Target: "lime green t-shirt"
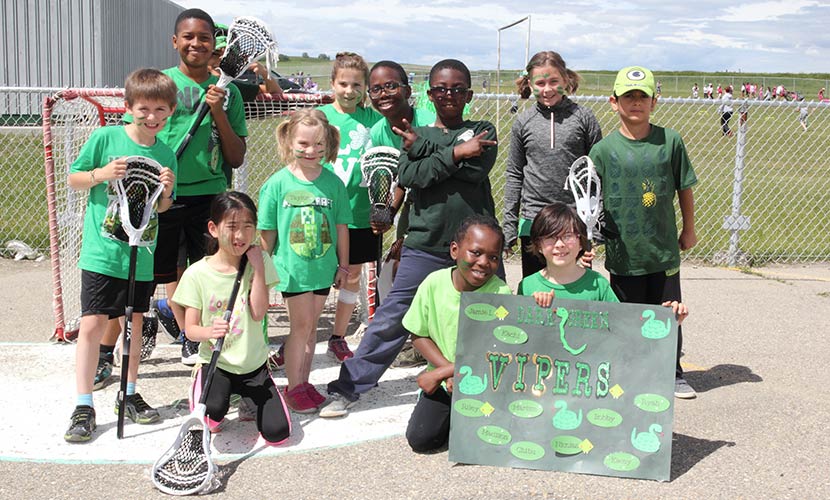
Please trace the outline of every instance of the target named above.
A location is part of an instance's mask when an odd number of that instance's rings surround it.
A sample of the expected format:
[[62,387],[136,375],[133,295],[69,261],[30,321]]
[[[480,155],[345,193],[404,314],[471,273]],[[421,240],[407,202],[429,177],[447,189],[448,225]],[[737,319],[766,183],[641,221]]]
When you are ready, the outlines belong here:
[[[227,189],[227,179],[223,170],[224,161],[218,131],[215,126],[210,113],[208,113],[197,129],[190,143],[184,151],[179,161],[181,172],[178,181],[178,196],[188,196],[219,194]],[[196,118],[196,112],[204,98],[208,86],[218,82],[218,78],[212,75],[206,81],[198,83],[183,74],[177,66],[162,71],[174,80],[178,89],[177,106],[164,129],[157,136],[176,151]],[[230,85],[226,89],[226,98],[224,107],[231,127],[238,136],[243,137],[248,136],[243,100],[237,87]]]
[[[451,362],[455,361],[461,293],[455,287],[452,282],[452,272],[456,267],[442,269],[429,274],[419,286],[411,305],[403,319],[402,325],[415,336],[431,338],[445,358]],[[494,275],[484,285],[474,291],[477,293],[512,294],[511,290],[502,279]],[[435,369],[434,365],[428,363],[427,371]]]
[[[121,279],[128,279],[130,247],[128,243],[117,238],[113,233],[120,224],[118,197],[113,183],[103,182],[90,188],[84,220],[81,249],[78,268]],[[115,159],[127,156],[138,155],[150,158],[177,174],[177,163],[174,152],[162,141],[157,140],[153,146],[146,147],[135,143],[127,134],[124,126],[109,126],[95,129],[70,167],[70,173],[86,172],[103,167]],[[154,210],[142,236],[136,262],[136,281],[152,281],[154,264],[152,252],[155,248],[158,227],[157,214]]]
[[[244,274],[229,323],[229,331],[225,338],[216,366],[227,372],[237,374],[248,374],[261,367],[267,361],[268,349],[262,331],[262,321],[254,321],[249,311],[249,296],[253,275],[253,267],[248,265]],[[236,277],[236,272],[226,274],[217,271],[209,265],[210,255],[189,266],[179,282],[172,300],[181,306],[200,310],[200,325],[205,326],[212,325],[214,318],[221,318],[225,311]],[[270,288],[278,282],[277,273],[268,255],[263,252],[265,284]],[[200,342],[199,355],[200,361],[205,364],[210,362],[215,340]]]
[[[366,149],[376,146],[390,146],[401,150],[402,144],[402,138],[393,132],[390,124],[387,118],[383,117],[372,126],[370,132],[370,143]],[[412,127],[429,126],[433,125],[436,120],[436,116],[434,112],[428,110],[415,108],[414,113]]]
[[517,294],[529,296],[536,292],[554,292],[556,298],[561,299],[612,302],[619,302],[607,279],[597,272],[591,269],[586,269],[582,277],[572,283],[564,284],[555,284],[542,276],[542,270],[523,279],[519,284]]
[[676,131],[652,124],[649,136],[641,140],[632,140],[615,131],[593,146],[590,155],[602,180],[602,191],[606,227],[620,237],[606,239],[606,268],[615,275],[638,276],[679,268],[680,264],[678,237],[674,200],[676,191],[691,188],[697,180],[682,139]]
[[352,218],[345,187],[338,177],[324,168],[314,181],[308,182],[297,178],[285,167],[270,176],[260,190],[258,213],[258,230],[276,230],[277,238],[273,252],[273,260],[280,278],[279,291],[304,292],[328,287],[332,285],[338,265],[336,224],[350,224]]
[[323,166],[337,175],[346,187],[353,218],[353,222],[349,224],[349,228],[370,228],[369,219],[370,206],[367,187],[360,186],[362,175],[359,161],[370,140],[370,128],[383,117],[371,107],[357,107],[353,113],[341,113],[330,103],[319,108],[326,116],[330,124],[336,127],[340,133],[340,145],[337,159],[333,165],[328,163]]

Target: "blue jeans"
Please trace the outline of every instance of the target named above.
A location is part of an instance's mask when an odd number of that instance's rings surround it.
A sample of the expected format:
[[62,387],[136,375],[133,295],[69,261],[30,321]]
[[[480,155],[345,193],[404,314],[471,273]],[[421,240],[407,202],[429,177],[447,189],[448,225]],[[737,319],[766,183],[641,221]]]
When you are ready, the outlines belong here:
[[419,285],[430,273],[455,265],[448,253],[440,255],[403,246],[401,260],[391,290],[375,314],[366,331],[353,357],[345,360],[341,366],[339,378],[328,384],[328,393],[339,393],[351,401],[357,400],[360,394],[372,389],[400,352],[410,334],[402,325],[402,319],[409,308]]

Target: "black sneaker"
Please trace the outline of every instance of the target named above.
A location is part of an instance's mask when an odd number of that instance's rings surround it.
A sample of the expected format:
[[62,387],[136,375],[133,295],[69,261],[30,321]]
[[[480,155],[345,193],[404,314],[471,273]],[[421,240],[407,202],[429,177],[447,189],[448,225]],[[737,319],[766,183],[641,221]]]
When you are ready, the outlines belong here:
[[99,353],[99,358],[93,383],[93,391],[98,390],[103,388],[106,384],[107,380],[111,377],[113,369],[114,355],[113,353]]
[[[125,415],[136,424],[149,424],[154,423],[160,420],[160,416],[158,411],[145,402],[139,393],[135,393],[126,397],[126,402]],[[118,399],[116,399],[115,412],[117,414],[120,407]]]
[[69,428],[65,433],[64,438],[67,442],[74,443],[80,443],[90,441],[92,433],[96,428],[95,411],[92,406],[81,405],[76,407],[71,416],[71,422]]
[[199,360],[199,350],[200,342],[196,342],[185,338],[182,347],[182,358],[181,362],[187,366],[194,366]]
[[152,301],[152,310],[156,315],[158,322],[160,322],[163,328],[171,337],[175,341],[179,340],[180,332],[179,327],[169,307],[165,307],[163,308],[159,306],[159,299]]
[[156,346],[158,327],[158,320],[156,316],[144,315],[143,319],[142,338],[142,345],[141,349],[140,360],[143,361],[150,358],[151,355]]

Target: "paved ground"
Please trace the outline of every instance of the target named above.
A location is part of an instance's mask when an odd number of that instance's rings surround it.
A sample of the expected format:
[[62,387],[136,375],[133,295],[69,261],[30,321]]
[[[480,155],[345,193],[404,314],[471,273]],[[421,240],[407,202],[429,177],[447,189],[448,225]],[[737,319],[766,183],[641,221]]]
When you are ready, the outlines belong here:
[[[687,379],[699,390],[698,399],[676,402],[671,481],[664,483],[584,475],[453,464],[447,461],[447,451],[421,456],[410,452],[402,436],[409,408],[414,402],[413,371],[393,370],[353,416],[331,422],[294,419],[301,431],[284,450],[265,449],[250,438],[252,424],[234,423],[225,436],[239,436],[241,443],[220,448],[225,487],[213,495],[219,498],[478,498],[482,497],[567,498],[829,498],[830,439],[825,427],[830,410],[830,392],[822,369],[827,362],[830,328],[820,313],[830,311],[830,265],[757,268],[750,273],[720,268],[683,266],[684,296],[693,313],[684,325]],[[153,489],[148,474],[152,444],[176,425],[176,400],[185,393],[188,370],[177,362],[175,349],[161,345],[147,366],[140,384],[151,403],[165,405],[171,420],[155,428],[127,425],[127,439],[116,443],[109,423],[100,437],[88,445],[69,446],[60,439],[73,403],[72,346],[45,343],[52,329],[49,263],[0,261],[0,384],[6,417],[0,427],[0,498],[153,498],[163,496]],[[322,355],[316,358],[314,381],[320,385],[337,369]],[[99,412],[108,414],[114,386],[95,396]],[[271,332],[277,341],[285,330],[275,329]],[[507,269],[514,285],[517,268]]]

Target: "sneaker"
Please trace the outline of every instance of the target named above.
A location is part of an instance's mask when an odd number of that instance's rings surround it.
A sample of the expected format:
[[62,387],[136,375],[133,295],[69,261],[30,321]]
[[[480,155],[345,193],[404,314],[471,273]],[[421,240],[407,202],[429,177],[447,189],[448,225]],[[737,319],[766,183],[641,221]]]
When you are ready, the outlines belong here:
[[310,399],[317,405],[321,405],[325,402],[327,398],[319,392],[316,389],[312,384],[307,382],[303,384],[305,386],[306,392]]
[[185,339],[182,345],[182,356],[181,361],[184,365],[189,366],[195,366],[199,359],[199,348],[200,342],[191,341],[185,338]]
[[407,343],[398,355],[392,365],[394,367],[405,368],[426,365],[427,361],[422,355],[411,343]]
[[142,344],[140,358],[141,362],[149,359],[156,346],[158,327],[158,320],[156,316],[144,315],[143,319],[142,338],[141,336]]
[[284,388],[284,398],[285,402],[290,409],[296,413],[307,414],[317,412],[318,406],[309,396],[304,385],[299,385],[290,391]]
[[684,378],[679,377],[675,379],[674,397],[682,399],[691,399],[696,398],[696,392],[688,383]]
[[341,417],[347,415],[349,409],[355,405],[358,401],[350,401],[340,394],[338,392],[330,395],[328,403],[322,406],[320,410],[320,417],[327,418],[332,418]]
[[[160,420],[160,416],[158,411],[145,402],[139,392],[126,397],[126,402],[125,415],[136,424],[149,424],[154,423]],[[117,414],[119,409],[120,403],[116,398],[115,413]]]
[[350,349],[347,343],[343,337],[335,336],[328,341],[328,345],[327,354],[338,362],[341,363],[347,359],[351,358],[355,355]]
[[92,431],[96,430],[95,412],[94,408],[90,406],[82,405],[76,407],[72,413],[70,425],[63,438],[68,442],[75,443],[86,442],[90,440],[92,435]]
[[93,383],[93,390],[98,390],[103,388],[108,380],[112,375],[114,358],[114,353],[104,354],[106,353],[99,353],[99,358]]
[[247,403],[245,399],[240,399],[238,406],[238,419],[241,421],[256,421],[256,408],[252,407]]
[[284,348],[284,344],[281,344],[279,348],[271,351],[267,360],[268,365],[270,370],[275,371],[284,367],[285,363]]
[[180,330],[174,316],[165,299],[161,305],[159,299],[152,301],[152,309],[163,328],[174,341],[178,339],[180,334]]

